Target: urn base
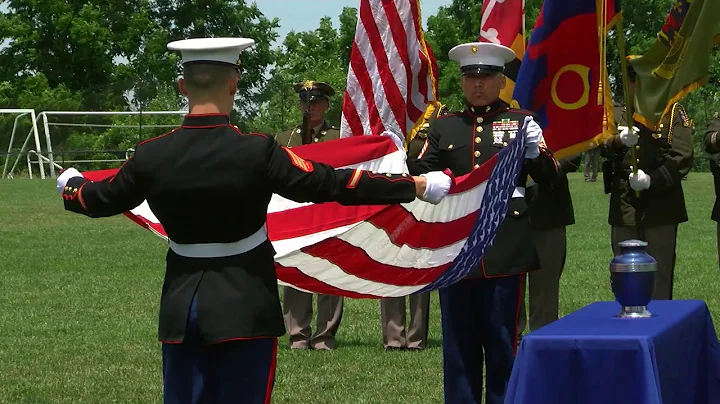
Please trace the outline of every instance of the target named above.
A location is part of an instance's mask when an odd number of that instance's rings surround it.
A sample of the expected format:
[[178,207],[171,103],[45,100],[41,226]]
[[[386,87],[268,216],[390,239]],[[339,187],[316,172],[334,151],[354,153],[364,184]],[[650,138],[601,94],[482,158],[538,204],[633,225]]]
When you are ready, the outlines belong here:
[[618,313],[617,317],[622,318],[649,318],[653,315],[648,311],[647,306],[623,306],[621,311]]

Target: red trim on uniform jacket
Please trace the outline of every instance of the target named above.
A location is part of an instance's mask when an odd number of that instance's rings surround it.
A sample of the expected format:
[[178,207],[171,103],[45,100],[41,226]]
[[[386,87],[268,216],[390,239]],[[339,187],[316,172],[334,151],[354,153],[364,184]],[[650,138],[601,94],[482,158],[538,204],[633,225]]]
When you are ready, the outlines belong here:
[[88,209],[82,196],[82,191],[83,187],[90,181],[86,181],[77,189],[78,200],[82,208],[87,211]]
[[179,127],[186,129],[211,129],[220,127],[231,126],[227,124],[217,124],[215,125],[182,125]]
[[364,170],[363,174],[367,175],[371,179],[375,178],[379,178],[386,179],[384,180],[391,182],[406,181],[413,182],[414,184],[414,180],[411,176],[391,178],[384,174],[380,174],[372,173]]
[[439,116],[434,119],[438,120],[449,117],[458,116],[462,115],[462,113],[454,113],[450,114],[446,114],[441,116]]
[[[247,135],[252,136],[256,136],[263,137],[267,139],[269,135],[265,134],[256,132],[252,132],[247,134]],[[229,125],[232,129],[236,131],[239,135],[245,135],[239,129],[233,125]]]
[[[130,158],[129,158],[123,162],[117,172],[109,179],[108,183],[112,183],[119,173],[127,163],[129,161],[133,158],[134,158],[134,156],[130,156]],[[151,140],[153,139],[148,139]]]
[[497,109],[491,109],[490,111],[476,112],[471,111],[469,108],[462,112],[466,113],[471,116],[476,117],[484,117],[492,114],[495,115],[499,114],[499,113],[511,111],[509,107],[501,107]]
[[[515,276],[521,274],[527,274],[530,272],[536,271],[535,269],[527,270],[523,272],[518,273],[514,274],[508,274],[492,276],[487,275],[485,271],[484,262],[484,258],[481,258],[480,264],[481,266],[482,273],[484,278],[489,279],[493,279],[510,277]],[[474,279],[479,278],[479,276],[469,276],[468,279]]]
[[508,111],[525,113],[526,114],[534,117],[536,114],[532,111],[523,109],[509,108]]
[[171,134],[175,132],[181,128],[179,127],[177,127],[166,133],[162,135],[161,135],[142,141],[137,145],[138,147],[145,144],[158,139],[162,138]]
[[191,113],[186,114],[185,116],[194,117],[204,117],[221,116],[225,116],[229,118],[229,114],[225,113],[221,113],[217,112],[219,113],[199,113],[195,114]]

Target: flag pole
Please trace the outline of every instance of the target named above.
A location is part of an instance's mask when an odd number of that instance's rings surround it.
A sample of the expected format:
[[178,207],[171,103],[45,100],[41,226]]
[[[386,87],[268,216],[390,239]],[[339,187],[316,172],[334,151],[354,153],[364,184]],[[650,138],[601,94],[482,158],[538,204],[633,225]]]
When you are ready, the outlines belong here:
[[[625,102],[625,119],[628,126],[628,130],[631,131],[634,126],[634,104],[629,92],[627,57],[625,42],[625,36],[623,24],[624,16],[621,15],[617,22],[616,29],[618,45],[620,56],[621,71],[623,90]],[[637,174],[638,170],[635,149],[631,146],[629,151],[632,161],[633,173]],[[636,191],[635,193],[638,198],[640,196],[640,192]]]

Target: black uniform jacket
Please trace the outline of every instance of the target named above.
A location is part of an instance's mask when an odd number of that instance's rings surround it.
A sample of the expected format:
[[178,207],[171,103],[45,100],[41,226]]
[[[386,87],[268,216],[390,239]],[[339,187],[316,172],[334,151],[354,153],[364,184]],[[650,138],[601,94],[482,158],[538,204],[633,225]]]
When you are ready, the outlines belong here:
[[[415,183],[409,175],[383,175],[352,169],[335,169],[326,165],[304,160],[286,148],[280,147],[271,136],[256,134],[244,135],[229,123],[229,116],[222,114],[187,115],[181,127],[165,135],[142,142],[114,177],[100,182],[91,182],[81,178],[70,178],[63,193],[65,209],[95,218],[116,215],[134,208],[145,200],[162,224],[170,240],[178,244],[227,243],[243,239],[263,229],[271,196],[275,193],[295,201],[320,203],[333,200],[346,205],[403,203],[415,200]],[[190,303],[196,292],[200,333],[206,343],[238,339],[282,336],[285,332],[273,259],[275,252],[267,238],[249,252],[221,258],[190,258],[181,256],[169,249],[159,317],[159,340],[178,344],[183,340]]]
[[[683,107],[676,102],[669,114],[664,117],[657,132],[635,121],[635,125],[640,130],[637,144],[635,148],[635,161],[633,161],[628,148],[622,144],[618,136],[610,137],[603,147],[603,154],[608,160],[603,163],[603,174],[606,190],[611,194],[608,221],[611,226],[634,226],[649,227],[682,223],[688,220],[681,179],[689,173],[693,163],[694,151],[691,123]],[[639,197],[629,184],[628,178],[631,172],[630,166],[636,166],[651,177],[650,189],[641,191]],[[616,107],[616,121],[624,126],[623,111]]]
[[[416,175],[420,173],[448,168],[457,176],[462,176],[477,168],[496,154],[512,140],[522,126],[526,116],[533,116],[532,112],[510,108],[506,102],[499,100],[488,106],[482,107],[469,107],[459,113],[440,116],[430,126],[426,143],[417,160],[409,159],[408,166],[411,174]],[[531,239],[528,205],[523,197],[511,199],[506,217],[497,231],[494,243],[482,259],[477,268],[469,277],[491,277],[506,276],[528,272],[539,268],[538,257]],[[538,183],[548,183],[554,180],[558,173],[558,166],[551,152],[543,146],[539,157],[531,160],[526,159],[517,183],[517,187],[525,187],[528,174]]]
[[[710,121],[704,138],[705,151],[710,154],[714,155],[720,152],[720,117],[716,117]],[[720,196],[720,167],[715,160],[710,160],[711,171],[714,179],[714,186],[716,198],[710,219],[720,223],[720,204],[718,201],[718,196]]]
[[527,188],[526,196],[529,206],[531,226],[533,230],[546,230],[556,228],[565,227],[575,223],[573,204],[568,182],[567,173],[577,171],[580,165],[581,155],[578,155],[572,158],[564,159],[559,161],[559,175],[552,181],[543,183],[539,183]]

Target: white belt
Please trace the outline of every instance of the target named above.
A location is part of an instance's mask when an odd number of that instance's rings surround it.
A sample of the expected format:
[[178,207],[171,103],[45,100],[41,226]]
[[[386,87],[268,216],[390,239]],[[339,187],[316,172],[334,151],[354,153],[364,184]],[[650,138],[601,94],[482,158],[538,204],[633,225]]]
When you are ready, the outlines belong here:
[[513,193],[511,198],[524,198],[525,196],[525,188],[523,187],[516,187]]
[[253,234],[243,239],[229,243],[219,243],[179,244],[169,239],[169,247],[177,254],[181,256],[193,258],[209,258],[233,256],[247,252],[255,248],[267,240],[267,234],[266,223],[261,228]]

